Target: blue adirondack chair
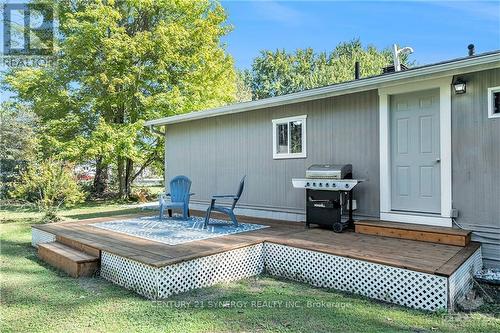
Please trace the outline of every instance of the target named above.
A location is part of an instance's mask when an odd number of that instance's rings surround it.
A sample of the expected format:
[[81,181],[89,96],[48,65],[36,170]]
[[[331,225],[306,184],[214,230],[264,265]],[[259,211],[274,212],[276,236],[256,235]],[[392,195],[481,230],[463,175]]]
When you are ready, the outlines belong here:
[[[170,182],[170,193],[165,194],[161,194],[159,199],[160,207],[160,219],[162,219],[164,210],[168,208],[168,213],[169,217],[172,217],[172,209],[178,209],[182,211],[182,216],[183,220],[187,220],[190,216],[189,211],[189,203],[190,197],[195,193],[190,193],[191,181],[188,177],[180,175],[173,178]],[[170,197],[170,202],[167,201],[167,197]]]
[[[212,196],[211,203],[206,213],[204,227],[205,229],[209,224],[210,216],[212,211],[222,212],[230,217],[234,226],[238,226],[238,222],[234,213],[234,209],[242,193],[244,188],[245,176],[241,179],[237,193],[232,195],[216,195]],[[231,207],[220,206],[215,204],[217,199],[226,199],[233,200]]]

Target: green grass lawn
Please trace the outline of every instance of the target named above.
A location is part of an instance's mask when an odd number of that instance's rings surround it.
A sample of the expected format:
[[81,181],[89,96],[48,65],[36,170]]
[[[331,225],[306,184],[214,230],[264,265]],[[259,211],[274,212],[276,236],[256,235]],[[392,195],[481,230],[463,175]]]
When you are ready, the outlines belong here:
[[[497,306],[488,306],[481,311],[470,314],[425,313],[387,304],[335,291],[313,288],[303,284],[279,280],[265,276],[257,277],[182,294],[162,302],[149,301],[133,293],[99,278],[74,279],[46,265],[37,258],[36,250],[30,246],[30,224],[35,223],[42,215],[28,208],[5,206],[0,210],[1,228],[1,332],[267,332],[425,332],[500,332],[500,320]],[[137,212],[137,209],[124,208],[119,204],[99,204],[91,203],[60,212],[64,219],[70,220]]]

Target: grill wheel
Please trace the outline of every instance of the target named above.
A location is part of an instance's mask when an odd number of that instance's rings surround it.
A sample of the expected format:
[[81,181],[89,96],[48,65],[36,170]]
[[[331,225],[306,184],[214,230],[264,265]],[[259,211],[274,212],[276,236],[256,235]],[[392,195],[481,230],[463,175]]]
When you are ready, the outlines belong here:
[[341,233],[343,230],[343,224],[338,222],[333,224],[333,231],[337,233]]

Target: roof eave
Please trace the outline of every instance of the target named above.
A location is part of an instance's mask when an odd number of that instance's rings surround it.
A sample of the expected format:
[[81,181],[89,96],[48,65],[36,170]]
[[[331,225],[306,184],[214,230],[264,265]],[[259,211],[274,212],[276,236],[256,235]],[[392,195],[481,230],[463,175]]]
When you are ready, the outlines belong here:
[[450,71],[480,66],[480,65],[493,64],[489,67],[500,67],[500,53],[496,52],[491,54],[458,60],[453,62],[438,64],[432,66],[422,67],[394,73],[341,83],[285,95],[258,100],[229,105],[217,108],[166,117],[145,122],[145,126],[159,126],[206,118],[230,114],[289,104],[335,96],[378,88],[381,85],[402,80],[418,77],[424,78],[430,75],[449,74]]

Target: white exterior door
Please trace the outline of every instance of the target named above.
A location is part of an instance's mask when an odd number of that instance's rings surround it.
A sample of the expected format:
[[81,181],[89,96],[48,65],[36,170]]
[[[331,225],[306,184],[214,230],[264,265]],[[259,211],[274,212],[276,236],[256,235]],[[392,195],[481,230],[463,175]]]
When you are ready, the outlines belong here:
[[440,112],[439,89],[428,90],[394,95],[390,96],[390,128],[391,210],[396,211],[424,213],[441,213],[440,176]]

